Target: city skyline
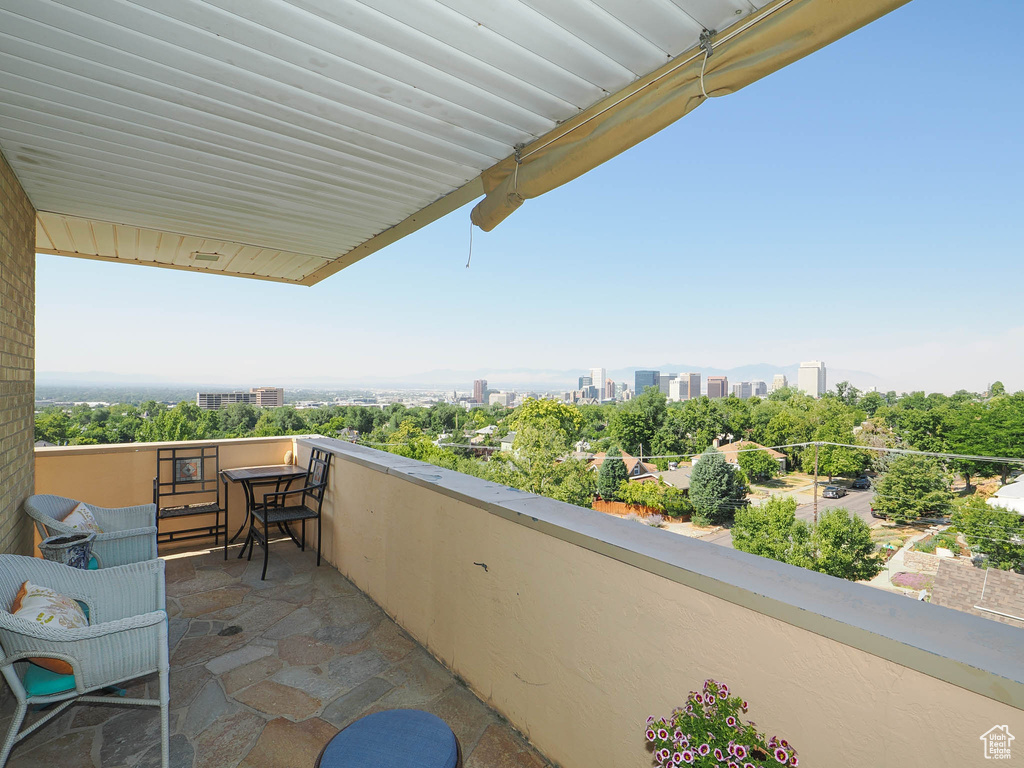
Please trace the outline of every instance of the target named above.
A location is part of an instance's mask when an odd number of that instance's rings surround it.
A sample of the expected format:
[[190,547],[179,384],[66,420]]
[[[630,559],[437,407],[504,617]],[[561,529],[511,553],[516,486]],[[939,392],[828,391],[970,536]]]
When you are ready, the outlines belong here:
[[[38,372],[107,371],[158,380],[282,381],[291,378],[391,377],[435,370],[586,369],[596,360],[610,370],[676,358],[699,370],[736,368],[757,360],[797,362],[816,359],[881,378],[880,390],[981,391],[998,379],[1012,392],[1024,388],[1024,324],[1017,311],[1020,244],[1019,215],[1024,148],[1016,138],[1024,107],[1015,73],[1024,69],[1024,52],[1010,32],[1024,19],[1021,4],[997,2],[1001,20],[988,51],[994,77],[981,78],[948,53],[948,39],[962,33],[962,6],[947,0],[905,7],[732,96],[712,99],[681,121],[575,181],[527,203],[492,233],[474,233],[471,260],[468,205],[312,288],[41,255],[37,259],[36,359]],[[262,345],[289,355],[260,354],[247,346],[218,343],[218,333],[246,336],[257,331]],[[671,181],[696,174],[700,187],[682,206]],[[949,110],[950,92],[959,93],[958,109]],[[296,372],[293,360],[317,361]],[[716,158],[706,172],[699,157]],[[879,88],[896,77],[901,88]]]

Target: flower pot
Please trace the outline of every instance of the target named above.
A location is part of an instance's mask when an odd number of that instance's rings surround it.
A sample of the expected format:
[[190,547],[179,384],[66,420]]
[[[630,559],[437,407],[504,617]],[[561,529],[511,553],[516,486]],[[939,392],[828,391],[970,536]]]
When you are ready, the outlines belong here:
[[90,560],[93,541],[96,535],[95,533],[74,533],[47,537],[38,545],[44,559],[64,564],[76,568],[87,569]]

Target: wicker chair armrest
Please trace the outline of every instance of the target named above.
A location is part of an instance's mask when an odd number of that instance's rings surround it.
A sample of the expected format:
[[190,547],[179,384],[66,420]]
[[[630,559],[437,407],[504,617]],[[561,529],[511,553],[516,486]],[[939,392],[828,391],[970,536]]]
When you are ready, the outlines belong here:
[[129,529],[109,531],[106,530],[102,533],[96,535],[96,541],[114,541],[136,537],[153,536],[157,535],[157,527],[153,524],[148,526]]
[[117,508],[104,508],[87,504],[102,529],[106,532],[126,531],[153,526],[156,519],[156,504],[146,504]]
[[7,588],[16,592],[22,581],[27,579],[73,599],[81,601],[89,606],[91,622],[97,624],[155,611],[162,611],[165,607],[164,561],[156,559],[90,571],[86,571],[70,568],[62,564],[29,557],[5,556],[8,560],[15,558],[16,567],[5,568],[0,574]]

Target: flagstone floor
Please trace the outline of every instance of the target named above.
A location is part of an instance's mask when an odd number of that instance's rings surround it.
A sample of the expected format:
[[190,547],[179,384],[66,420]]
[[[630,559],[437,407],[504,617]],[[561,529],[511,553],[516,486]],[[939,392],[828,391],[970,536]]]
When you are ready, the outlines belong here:
[[[226,563],[220,550],[171,556],[166,568],[171,657],[171,768],[311,768],[323,746],[338,730],[363,715],[383,709],[416,708],[433,712],[450,724],[462,744],[465,768],[543,768],[549,764],[505,721],[485,705],[353,585],[326,563],[317,569],[312,551],[302,553],[288,540],[272,543],[267,581],[260,581],[259,551],[249,564],[230,551]],[[13,768],[148,768],[160,765],[158,714],[154,708],[77,704],[16,746],[8,763]],[[13,696],[0,680],[0,729],[6,734],[13,710]],[[155,695],[156,677],[134,683],[128,696]]]

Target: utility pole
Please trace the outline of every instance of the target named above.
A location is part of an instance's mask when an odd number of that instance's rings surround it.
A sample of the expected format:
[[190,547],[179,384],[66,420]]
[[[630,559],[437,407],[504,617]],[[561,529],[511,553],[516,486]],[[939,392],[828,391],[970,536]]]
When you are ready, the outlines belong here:
[[815,528],[817,524],[818,510],[818,450],[819,442],[814,442],[814,479],[813,502],[813,521]]

